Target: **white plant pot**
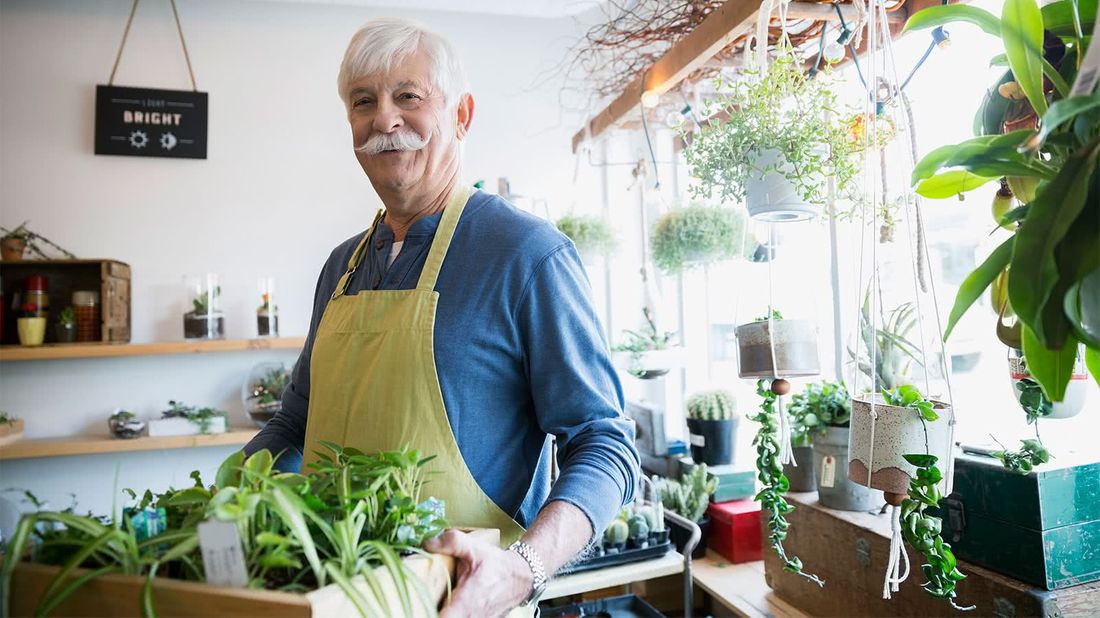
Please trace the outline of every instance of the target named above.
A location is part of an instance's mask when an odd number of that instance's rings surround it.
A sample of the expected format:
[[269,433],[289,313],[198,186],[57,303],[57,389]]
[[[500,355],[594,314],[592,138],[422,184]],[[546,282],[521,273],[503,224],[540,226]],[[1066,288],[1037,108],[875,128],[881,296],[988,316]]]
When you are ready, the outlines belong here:
[[889,493],[907,494],[911,477],[917,469],[904,460],[903,454],[931,454],[938,458],[937,466],[946,476],[947,459],[953,451],[948,443],[950,406],[937,400],[933,402],[940,419],[933,422],[923,421],[916,409],[886,405],[881,395],[875,394],[873,407],[877,417],[872,424],[872,400],[870,394],[853,398],[849,438],[849,462],[848,477],[850,481]]
[[[806,220],[816,217],[821,210],[821,205],[806,202],[785,175],[779,171],[772,171],[757,178],[750,179],[746,184],[746,207],[751,217],[758,220],[773,222],[785,222]],[[782,155],[777,150],[766,150],[756,157],[756,167],[770,167],[776,164]],[[793,170],[785,161],[779,164],[779,169],[793,175]],[[822,176],[818,181],[825,182]]]
[[[817,342],[817,329],[815,324],[808,320],[773,320],[774,334],[769,331],[769,321],[760,321],[741,325],[736,328],[735,333],[738,345],[738,373],[741,378],[797,377],[818,375],[820,371]],[[772,345],[774,349],[775,366],[773,368]]]
[[[1085,405],[1089,390],[1089,375],[1083,361],[1083,356],[1079,349],[1070,379],[1062,402],[1053,402],[1051,414],[1043,418],[1052,419],[1062,419],[1074,417],[1082,411]],[[1009,356],[1008,360],[1011,383],[1014,395],[1019,403],[1021,393],[1016,384],[1024,379],[1033,379],[1027,368],[1023,358]]]
[[[164,418],[148,421],[148,436],[155,437],[198,435],[204,432],[199,424],[185,418]],[[215,417],[210,419],[207,434],[221,434],[227,431],[226,417]]]
[[652,378],[667,374],[670,370],[682,367],[684,363],[684,349],[678,345],[666,349],[646,351],[637,356],[630,352],[621,351],[613,353],[613,363],[620,369],[642,377]]

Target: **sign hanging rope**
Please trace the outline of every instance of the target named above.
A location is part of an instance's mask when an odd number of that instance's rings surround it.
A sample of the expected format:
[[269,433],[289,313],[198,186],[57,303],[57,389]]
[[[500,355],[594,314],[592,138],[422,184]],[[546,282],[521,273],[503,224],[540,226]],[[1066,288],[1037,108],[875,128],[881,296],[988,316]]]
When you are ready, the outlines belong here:
[[[108,85],[113,86],[117,72],[127,41],[128,37],[140,0],[134,0],[131,8],[112,70],[109,78]],[[170,0],[172,10],[179,39],[186,63],[193,91],[197,91],[196,81],[184,35],[182,29],[175,0]]]

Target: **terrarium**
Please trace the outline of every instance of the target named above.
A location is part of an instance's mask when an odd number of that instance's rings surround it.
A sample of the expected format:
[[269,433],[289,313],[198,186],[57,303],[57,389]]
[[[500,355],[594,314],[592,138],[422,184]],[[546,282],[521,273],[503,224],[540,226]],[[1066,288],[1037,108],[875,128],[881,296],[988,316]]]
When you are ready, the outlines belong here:
[[225,322],[220,303],[221,290],[216,273],[187,277],[185,281],[185,306],[183,318],[184,338],[189,339],[220,339],[225,337]]
[[281,362],[265,362],[257,365],[252,368],[247,379],[242,388],[242,403],[247,414],[258,426],[263,427],[282,409],[282,394],[289,382],[290,374],[286,367]]

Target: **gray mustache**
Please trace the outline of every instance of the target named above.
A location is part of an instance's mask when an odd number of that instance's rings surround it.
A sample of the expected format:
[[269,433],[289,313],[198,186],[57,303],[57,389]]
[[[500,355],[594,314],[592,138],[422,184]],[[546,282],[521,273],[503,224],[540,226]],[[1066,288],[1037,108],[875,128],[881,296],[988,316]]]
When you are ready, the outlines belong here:
[[356,151],[371,155],[376,155],[387,150],[410,151],[423,149],[429,142],[431,137],[424,137],[413,130],[390,133],[380,133],[373,135],[363,144],[355,148]]

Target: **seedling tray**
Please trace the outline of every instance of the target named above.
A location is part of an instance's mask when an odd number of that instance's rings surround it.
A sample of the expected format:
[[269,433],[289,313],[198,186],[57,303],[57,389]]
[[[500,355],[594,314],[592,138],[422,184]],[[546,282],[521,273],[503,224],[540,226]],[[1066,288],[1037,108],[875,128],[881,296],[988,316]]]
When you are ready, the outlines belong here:
[[616,618],[664,618],[663,614],[636,595],[631,594],[559,607],[540,609],[540,615],[548,618],[581,617],[595,617],[612,616]]
[[605,553],[601,555],[596,555],[562,570],[560,574],[568,574],[584,572],[614,566],[658,558],[672,550],[672,543],[668,540],[659,543],[651,544],[646,547],[625,548],[616,553]]

